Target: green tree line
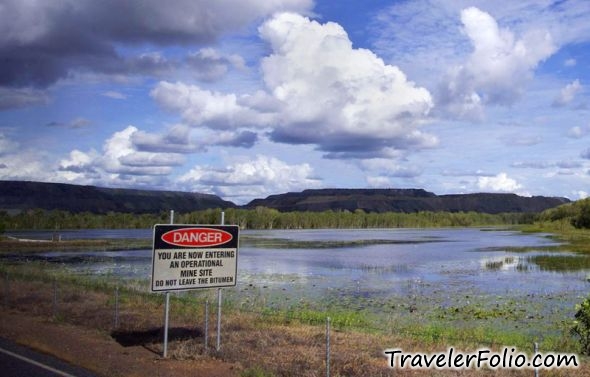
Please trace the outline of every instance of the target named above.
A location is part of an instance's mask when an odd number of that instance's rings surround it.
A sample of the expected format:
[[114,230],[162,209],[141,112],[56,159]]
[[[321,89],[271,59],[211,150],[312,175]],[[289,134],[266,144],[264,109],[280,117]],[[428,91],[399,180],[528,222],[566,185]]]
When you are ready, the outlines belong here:
[[590,229],[590,198],[586,198],[578,201],[566,204],[550,209],[543,211],[539,216],[538,220],[542,222],[562,223],[571,225],[576,228],[581,229]]
[[[225,209],[225,224],[237,224],[243,229],[309,229],[332,228],[397,228],[458,227],[527,224],[533,223],[537,218],[536,214],[516,213],[489,214],[472,212],[427,212],[405,213],[392,212],[382,213],[367,213],[361,210],[354,211],[294,212],[282,212],[264,207],[258,207],[254,209]],[[150,228],[155,224],[169,224],[169,212],[164,212],[157,214],[136,214],[111,212],[106,214],[74,213],[58,210],[47,211],[41,210],[31,210],[12,215],[0,211],[0,230],[26,230],[93,229],[133,229]],[[174,215],[176,224],[220,224],[222,209],[209,209]]]

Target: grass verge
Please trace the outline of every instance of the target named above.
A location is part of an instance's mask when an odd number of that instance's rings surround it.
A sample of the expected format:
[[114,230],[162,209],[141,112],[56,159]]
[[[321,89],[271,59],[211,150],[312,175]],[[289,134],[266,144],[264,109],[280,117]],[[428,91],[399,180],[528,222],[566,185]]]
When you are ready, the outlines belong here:
[[[293,307],[285,310],[261,309],[258,313],[241,310],[234,302],[226,301],[223,306],[222,348],[217,352],[214,347],[214,309],[209,310],[208,348],[205,348],[205,301],[214,302],[213,291],[197,291],[184,294],[173,294],[171,298],[171,320],[169,354],[173,360],[190,360],[215,359],[239,365],[243,376],[325,376],[326,362],[326,317],[330,316],[332,325],[330,361],[332,376],[432,375],[433,371],[391,370],[383,353],[384,349],[397,348],[409,352],[443,352],[450,346],[469,352],[485,347],[498,351],[504,346],[512,346],[530,354],[532,350],[532,340],[512,332],[483,327],[475,328],[453,327],[425,319],[423,323],[401,324],[394,320],[377,326],[368,313],[342,309],[324,311]],[[33,263],[19,266],[0,265],[0,277],[4,277],[2,293],[4,308],[25,314],[46,317],[56,322],[63,322],[87,328],[97,329],[118,339],[129,347],[143,347],[159,355],[162,351],[163,298],[161,294],[150,294],[138,281],[126,285],[108,278],[90,279],[71,275],[47,265]],[[502,370],[483,370],[435,371],[438,376],[494,375],[499,376],[528,376],[532,371]],[[541,352],[571,352],[573,345],[566,338],[551,337],[540,343]],[[582,367],[576,369],[542,371],[544,376],[590,376],[588,360],[583,358]],[[118,325],[115,329],[115,307],[118,307]],[[115,296],[117,284],[119,296]]]

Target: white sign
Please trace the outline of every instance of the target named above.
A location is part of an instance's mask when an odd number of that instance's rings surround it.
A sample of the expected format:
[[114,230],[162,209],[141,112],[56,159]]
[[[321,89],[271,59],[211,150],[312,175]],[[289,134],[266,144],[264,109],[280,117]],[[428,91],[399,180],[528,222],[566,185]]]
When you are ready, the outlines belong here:
[[237,273],[238,241],[239,230],[238,226],[211,225],[154,225],[154,236],[152,266],[152,281],[151,288],[152,292],[235,286]]

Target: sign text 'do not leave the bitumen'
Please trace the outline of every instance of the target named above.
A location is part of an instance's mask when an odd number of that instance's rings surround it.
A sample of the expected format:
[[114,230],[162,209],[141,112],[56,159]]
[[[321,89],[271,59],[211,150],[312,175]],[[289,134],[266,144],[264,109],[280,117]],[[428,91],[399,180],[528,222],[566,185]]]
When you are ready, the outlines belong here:
[[239,227],[234,225],[175,225],[155,225],[152,261],[152,279],[151,290],[155,292],[161,291],[186,290],[204,288],[236,286]]

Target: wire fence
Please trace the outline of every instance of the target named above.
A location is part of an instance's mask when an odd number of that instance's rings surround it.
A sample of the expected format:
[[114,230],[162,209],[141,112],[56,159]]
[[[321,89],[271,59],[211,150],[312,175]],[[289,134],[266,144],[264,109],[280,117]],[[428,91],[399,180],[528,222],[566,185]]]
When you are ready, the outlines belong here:
[[[406,345],[428,346],[432,350],[451,345],[475,349],[483,347],[497,349],[503,345],[501,340],[466,334],[441,327],[405,328],[396,325],[393,321],[382,324],[368,322],[356,323],[347,319],[329,317],[329,313],[282,310],[267,308],[239,307],[229,300],[223,303],[228,316],[221,330],[215,323],[210,305],[214,302],[213,291],[194,294],[172,294],[174,324],[170,330],[171,340],[176,344],[171,357],[182,359],[207,354],[233,361],[242,361],[252,351],[260,354],[251,358],[264,365],[273,365],[272,357],[284,360],[282,367],[289,368],[289,375],[313,376],[326,375],[391,375],[394,371],[387,367],[382,348],[370,339],[378,335],[382,341],[396,342],[408,338]],[[21,312],[109,332],[123,346],[141,345],[158,353],[162,350],[162,315],[163,295],[150,293],[143,285],[123,285],[87,279],[46,275],[37,276],[7,270],[3,272],[2,303],[5,309]],[[520,351],[530,354],[557,350],[544,347],[543,339],[534,339],[527,344],[519,346]],[[210,346],[212,337],[222,331],[228,336],[221,351]],[[283,328],[295,322],[305,325],[307,330],[291,334]],[[367,361],[351,354],[360,349],[367,354]],[[287,356],[279,351],[283,349],[291,349],[290,362],[285,362]],[[382,358],[382,366],[375,369],[373,360]],[[260,350],[273,349],[273,354],[262,356]],[[298,353],[292,351],[294,346]]]

